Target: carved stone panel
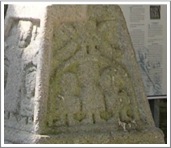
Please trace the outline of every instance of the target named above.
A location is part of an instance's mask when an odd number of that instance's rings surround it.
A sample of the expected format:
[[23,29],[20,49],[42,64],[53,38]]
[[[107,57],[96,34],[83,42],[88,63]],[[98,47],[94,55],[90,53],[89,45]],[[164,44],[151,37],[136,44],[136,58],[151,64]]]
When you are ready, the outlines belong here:
[[[142,125],[147,124],[139,109],[134,86],[132,82],[133,81],[132,74],[124,62],[124,56],[130,56],[125,54],[126,48],[125,50],[119,40],[118,31],[118,23],[115,22],[116,16],[105,16],[102,18],[92,12],[86,21],[61,23],[57,28],[54,25],[53,40],[53,44],[50,67],[51,67],[50,76],[49,96],[47,125],[50,127],[59,127],[63,126],[69,127],[73,126],[101,124],[109,123],[113,124],[116,128],[115,130],[119,129],[119,125],[125,131],[132,128],[135,129],[137,124],[141,124],[140,129]],[[102,8],[100,6],[98,10]]]
[[[12,25],[10,30],[8,36],[5,41],[5,57],[4,62],[5,60],[4,75],[4,88],[5,94],[4,100],[5,106],[5,117],[6,121],[11,120],[15,123],[15,125],[20,123],[25,125],[33,123],[34,109],[35,86],[36,81],[37,61],[38,49],[35,40],[36,36],[39,26],[32,20],[13,19]],[[10,126],[7,122],[6,127]]]
[[[44,5],[38,9],[35,15],[29,13],[31,6],[18,6],[10,7],[10,11],[19,12],[11,16],[11,13],[7,13],[6,19],[12,24],[5,28],[5,46],[4,65],[5,69],[4,86],[4,97],[5,139],[6,143],[27,143],[50,144],[93,143],[114,143],[163,143],[163,135],[159,129],[155,128],[147,101],[145,96],[132,45],[125,21],[119,6],[115,5]],[[35,19],[36,14],[39,19]],[[24,13],[19,14],[20,10]]]

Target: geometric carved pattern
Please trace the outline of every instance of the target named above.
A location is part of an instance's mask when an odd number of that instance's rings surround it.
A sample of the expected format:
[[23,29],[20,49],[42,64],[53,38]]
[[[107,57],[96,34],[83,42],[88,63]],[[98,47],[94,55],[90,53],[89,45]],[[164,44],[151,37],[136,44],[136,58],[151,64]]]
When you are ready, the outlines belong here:
[[[124,48],[122,50],[117,43],[112,43],[109,37],[116,38],[112,29],[115,22],[113,21],[105,21],[98,24],[95,20],[90,20],[85,23],[74,23],[62,24],[58,29],[54,31],[54,36],[51,63],[50,86],[48,115],[50,115],[48,119],[48,126],[63,126],[78,125],[86,123],[87,124],[93,124],[114,121],[117,125],[123,122],[129,124],[135,123],[139,120],[139,110],[136,108],[137,104],[130,76],[126,68],[122,62]],[[105,26],[108,26],[111,30],[106,31]]]

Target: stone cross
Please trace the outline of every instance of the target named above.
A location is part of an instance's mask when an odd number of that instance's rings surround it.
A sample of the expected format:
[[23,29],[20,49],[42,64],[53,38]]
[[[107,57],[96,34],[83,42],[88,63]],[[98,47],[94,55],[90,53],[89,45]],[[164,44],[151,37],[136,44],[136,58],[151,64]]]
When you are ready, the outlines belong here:
[[40,7],[33,5],[9,5],[5,21],[5,30],[4,35],[5,39],[4,52],[4,97],[5,143],[45,143],[49,144],[86,143],[120,143],[164,143],[163,133],[154,124],[145,93],[134,51],[123,14],[118,5],[44,5]]

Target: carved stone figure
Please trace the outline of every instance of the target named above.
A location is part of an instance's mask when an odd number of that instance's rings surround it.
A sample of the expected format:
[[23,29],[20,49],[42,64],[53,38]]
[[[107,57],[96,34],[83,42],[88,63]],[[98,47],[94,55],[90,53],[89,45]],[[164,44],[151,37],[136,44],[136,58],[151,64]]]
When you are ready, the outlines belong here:
[[[10,38],[14,39],[16,35],[12,33],[12,29],[18,33],[15,43],[16,55],[14,56],[15,60],[12,61],[11,51],[5,55],[10,62],[6,62],[8,75],[5,81],[5,96],[6,102],[5,111],[5,115],[7,122],[11,117],[11,111],[9,102],[13,99],[8,93],[13,94],[17,94],[14,98],[14,104],[13,117],[23,121],[20,117],[25,117],[25,123],[31,126],[32,130],[28,130],[29,134],[29,138],[21,138],[23,143],[27,141],[31,137],[31,143],[49,143],[53,144],[60,143],[144,143],[164,143],[163,136],[160,130],[155,127],[152,118],[145,94],[130,38],[127,29],[125,21],[119,6],[115,5],[71,5],[52,5],[45,7],[44,15],[40,19],[40,26],[36,25],[34,19],[30,19],[19,20],[15,27],[12,27],[11,33],[5,42],[10,45]],[[20,82],[14,89],[13,83]],[[20,57],[18,62],[16,56]],[[15,72],[16,76],[12,77]],[[12,48],[12,44],[8,47]],[[37,54],[39,57],[37,61]],[[36,41],[39,41],[37,45]]]
[[[4,123],[5,129],[5,137],[8,143],[15,141],[15,138],[8,140],[12,136],[18,138],[20,138],[16,136],[11,134],[12,133],[18,134],[25,137],[25,136],[30,137],[26,134],[27,135],[23,136],[23,132],[28,132],[29,134],[33,132],[34,108],[36,76],[37,66],[37,61],[38,49],[35,40],[35,32],[37,32],[38,25],[34,20],[30,19],[25,20],[25,18],[21,19],[12,17],[11,20],[11,26],[7,36],[5,37],[4,58],[5,63],[4,66],[4,110],[4,115],[5,119]],[[9,128],[14,129],[9,132]],[[13,8],[10,4],[9,9]],[[22,132],[16,132],[15,130],[18,130]],[[7,20],[9,17],[7,14]],[[27,139],[28,142],[31,141]],[[21,140],[22,142],[22,137]]]
[[144,122],[139,111],[134,88],[129,70],[122,61],[124,54],[124,50],[118,41],[118,39],[115,32],[116,24],[115,20],[109,19],[111,20],[102,20],[99,22],[98,18],[89,16],[88,20],[85,22],[68,23],[62,24],[54,31],[54,44],[52,54],[51,67],[49,103],[50,104],[48,114],[52,114],[47,121],[50,126],[69,126],[83,124],[92,124],[110,122],[116,125],[123,125],[123,128],[126,132],[127,124],[135,124],[138,122]]

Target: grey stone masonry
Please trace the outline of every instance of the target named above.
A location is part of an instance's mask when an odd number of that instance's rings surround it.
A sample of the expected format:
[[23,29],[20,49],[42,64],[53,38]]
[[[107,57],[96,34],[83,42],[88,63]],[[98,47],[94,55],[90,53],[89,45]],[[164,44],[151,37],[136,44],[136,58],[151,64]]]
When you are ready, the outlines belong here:
[[129,144],[136,143],[143,144],[164,143],[164,136],[160,129],[155,127],[145,93],[134,51],[122,11],[118,5],[44,5],[40,6],[36,5],[9,5],[5,20],[5,29],[4,36],[5,38],[4,49],[4,115],[5,143],[22,144],[32,143],[41,144],[74,144],[78,143],[82,144],[89,143],[102,144],[106,143],[115,144]]

